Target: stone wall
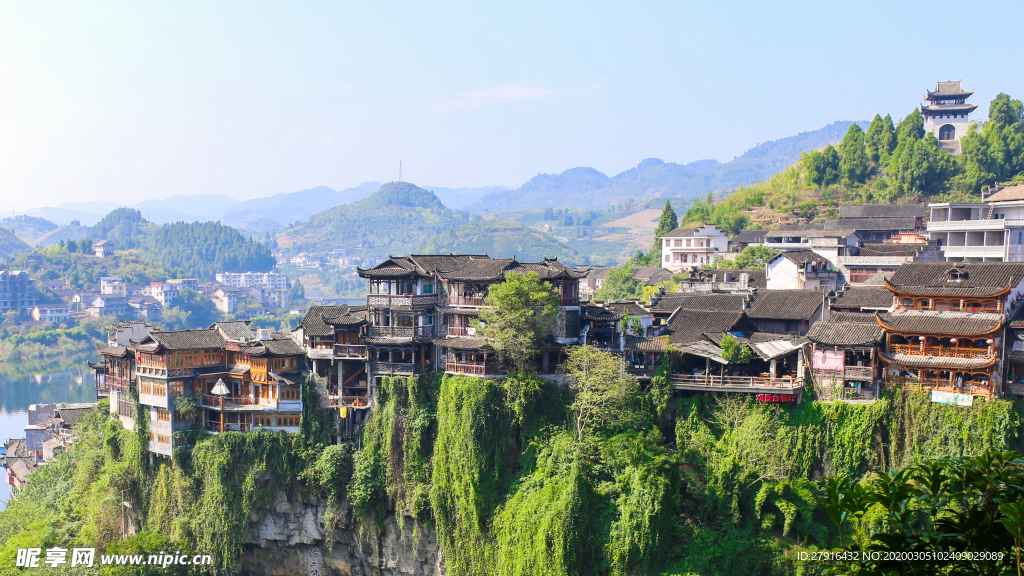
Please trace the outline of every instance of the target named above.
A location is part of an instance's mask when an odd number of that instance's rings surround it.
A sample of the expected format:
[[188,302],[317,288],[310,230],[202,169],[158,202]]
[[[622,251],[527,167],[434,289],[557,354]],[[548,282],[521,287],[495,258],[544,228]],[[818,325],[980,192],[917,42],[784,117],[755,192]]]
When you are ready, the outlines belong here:
[[246,528],[244,549],[238,561],[236,575],[244,576],[444,576],[443,561],[434,531],[410,518],[406,519],[404,531],[400,530],[393,515],[386,517],[383,534],[378,534],[375,527],[369,527],[360,535],[360,527],[347,503],[343,502],[330,525],[325,520],[328,510],[325,499],[317,494],[291,493],[279,490],[272,508],[255,510]]

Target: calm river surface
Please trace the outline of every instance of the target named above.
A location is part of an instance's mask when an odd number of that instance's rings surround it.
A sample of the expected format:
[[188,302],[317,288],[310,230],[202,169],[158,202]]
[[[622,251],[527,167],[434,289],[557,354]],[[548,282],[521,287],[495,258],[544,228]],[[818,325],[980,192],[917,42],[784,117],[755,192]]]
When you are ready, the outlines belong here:
[[[10,438],[24,438],[24,427],[27,423],[27,409],[32,404],[66,402],[71,403],[96,402],[94,375],[85,362],[70,368],[37,375],[15,376],[0,376],[0,443]],[[9,487],[4,478],[0,482],[0,509],[4,508],[9,497]]]

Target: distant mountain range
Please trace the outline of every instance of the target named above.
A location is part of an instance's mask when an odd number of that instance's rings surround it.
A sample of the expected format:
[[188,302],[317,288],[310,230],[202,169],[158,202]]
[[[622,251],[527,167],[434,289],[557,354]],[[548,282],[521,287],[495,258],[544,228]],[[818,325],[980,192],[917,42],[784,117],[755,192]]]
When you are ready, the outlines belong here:
[[[770,177],[798,159],[801,153],[838,142],[853,122],[840,120],[820,129],[757,145],[742,155],[724,164],[714,160],[701,160],[685,164],[668,163],[656,158],[643,160],[635,167],[610,177],[593,168],[581,167],[569,169],[560,174],[539,174],[518,188],[489,194],[466,208],[479,213],[542,207],[604,208],[627,199],[641,200],[660,197],[693,198],[713,191],[747,185]],[[866,129],[868,122],[857,122]]]
[[[830,124],[820,129],[757,145],[732,161],[701,160],[685,164],[669,163],[653,158],[644,160],[635,167],[610,177],[593,168],[583,167],[572,168],[559,174],[539,174],[515,190],[500,186],[452,188],[427,186],[415,189],[427,191],[444,210],[467,210],[478,214],[537,208],[605,208],[629,199],[676,198],[687,200],[711,191],[734,188],[768,178],[799,158],[800,154],[838,141],[853,122],[845,121]],[[354,211],[337,211],[331,214],[373,218],[354,205],[381,189],[381,183],[370,181],[339,191],[325,186],[242,201],[220,194],[177,195],[161,200],[148,200],[132,205],[103,201],[70,203],[28,211],[34,220],[6,224],[24,241],[31,245],[44,245],[84,237],[88,229],[117,207],[138,208],[145,220],[158,224],[182,221],[219,221],[238,229],[247,236],[273,235],[318,216],[320,222],[333,221],[334,216],[322,215],[337,207],[354,206]],[[377,235],[384,233],[378,226],[368,226],[363,232]],[[463,216],[452,215],[449,224],[464,225]],[[415,246],[429,238],[429,234],[415,242],[401,241],[404,246]],[[857,122],[866,128],[867,122]]]

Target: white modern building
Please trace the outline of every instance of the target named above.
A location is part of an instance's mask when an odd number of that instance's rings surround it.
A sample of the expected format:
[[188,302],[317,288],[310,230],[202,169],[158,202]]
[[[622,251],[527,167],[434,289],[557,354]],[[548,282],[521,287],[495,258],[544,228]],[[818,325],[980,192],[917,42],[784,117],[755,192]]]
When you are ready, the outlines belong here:
[[699,228],[677,228],[665,234],[662,238],[663,267],[675,272],[696,268],[713,262],[717,256],[728,252],[729,239],[726,234],[713,225],[706,225]]
[[783,252],[771,260],[766,266],[766,273],[767,289],[772,290],[803,290],[836,289],[839,275],[835,267],[831,261],[815,251],[808,250]]
[[930,204],[930,218],[927,227],[930,239],[938,242],[946,261],[1009,262],[1024,261],[1024,184],[1010,187],[995,187],[982,192],[982,203],[942,203]]
[[234,273],[226,272],[216,274],[216,280],[221,283],[226,285],[244,288],[255,287],[268,288],[277,290],[282,289],[287,290],[289,286],[286,274],[272,272],[260,273],[247,272],[245,273]]

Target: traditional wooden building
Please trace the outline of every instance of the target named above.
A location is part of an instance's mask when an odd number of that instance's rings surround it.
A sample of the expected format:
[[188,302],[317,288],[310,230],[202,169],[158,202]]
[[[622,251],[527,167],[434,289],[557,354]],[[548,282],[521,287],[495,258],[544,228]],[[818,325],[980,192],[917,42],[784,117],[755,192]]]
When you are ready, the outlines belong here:
[[579,341],[579,282],[588,272],[568,267],[554,259],[545,259],[540,262],[518,262],[515,258],[498,259],[483,255],[412,255],[405,257],[392,257],[371,269],[359,270],[360,276],[369,280],[370,288],[367,298],[367,317],[369,324],[363,341],[368,347],[368,375],[370,383],[378,383],[382,376],[436,372],[498,375],[502,373],[497,357],[476,335],[473,322],[485,306],[490,287],[503,281],[506,274],[535,272],[559,293],[559,315],[548,342],[537,354],[537,371],[550,373],[561,360],[561,346]]
[[877,315],[877,322],[885,331],[885,349],[881,355],[887,366],[887,381],[928,389],[989,398],[1003,395],[1004,361],[1006,354],[1005,328],[1010,317],[1017,312],[1024,286],[1024,264],[1003,263],[960,262],[955,264],[945,263],[911,263],[903,265],[885,284],[895,297],[895,310]]
[[884,330],[878,323],[874,314],[857,312],[835,312],[828,321],[815,323],[806,336],[812,342],[811,357],[812,374],[819,396],[825,399],[870,399],[876,396],[882,373],[882,364],[879,354],[879,348],[884,339]]

